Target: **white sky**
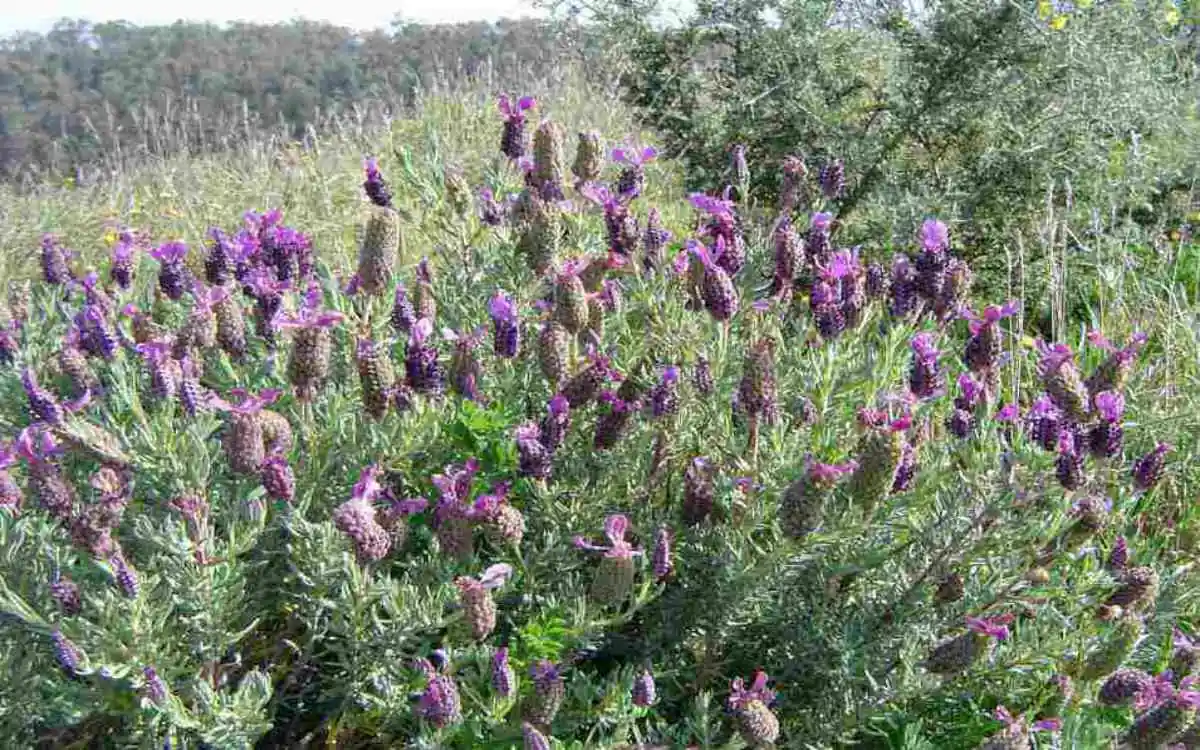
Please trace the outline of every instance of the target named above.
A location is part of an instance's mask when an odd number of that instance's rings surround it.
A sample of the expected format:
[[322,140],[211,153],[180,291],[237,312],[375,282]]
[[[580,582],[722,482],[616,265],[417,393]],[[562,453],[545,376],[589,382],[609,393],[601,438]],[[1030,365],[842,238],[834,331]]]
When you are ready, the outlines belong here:
[[360,0],[201,0],[192,4],[155,0],[8,0],[0,14],[0,36],[17,31],[46,31],[60,18],[82,18],[92,21],[123,20],[139,25],[169,24],[179,19],[220,23],[229,21],[270,22],[284,21],[299,17],[311,20],[326,21],[356,29],[387,27],[398,12],[407,21],[434,23],[511,18],[538,14],[526,0]]

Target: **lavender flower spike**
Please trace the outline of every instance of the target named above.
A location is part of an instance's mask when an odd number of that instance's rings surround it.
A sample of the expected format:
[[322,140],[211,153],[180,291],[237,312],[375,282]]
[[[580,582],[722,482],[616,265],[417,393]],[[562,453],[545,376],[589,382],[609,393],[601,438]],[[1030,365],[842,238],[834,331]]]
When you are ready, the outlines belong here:
[[1154,449],[1136,461],[1132,470],[1134,485],[1137,490],[1144,492],[1153,488],[1161,478],[1166,454],[1173,450],[1173,446],[1163,443],[1158,443]]
[[492,320],[494,328],[494,339],[493,348],[496,355],[503,358],[511,359],[517,356],[520,345],[520,338],[519,319],[516,305],[510,296],[499,289],[489,302],[489,314]]
[[462,718],[460,697],[456,683],[451,676],[439,673],[428,660],[418,659],[417,666],[427,677],[427,686],[420,698],[416,708],[417,714],[436,728],[444,728],[460,722]]
[[945,385],[945,376],[940,367],[938,360],[940,352],[934,345],[933,333],[925,332],[912,337],[911,346],[914,354],[909,376],[909,386],[914,395],[921,399],[930,399],[943,392]]
[[654,548],[652,558],[653,571],[656,579],[662,581],[669,578],[674,569],[671,546],[672,538],[671,531],[666,527],[662,527],[656,532]]
[[491,673],[491,683],[493,688],[500,697],[509,698],[515,695],[517,688],[515,672],[509,663],[507,646],[498,649],[492,658]]

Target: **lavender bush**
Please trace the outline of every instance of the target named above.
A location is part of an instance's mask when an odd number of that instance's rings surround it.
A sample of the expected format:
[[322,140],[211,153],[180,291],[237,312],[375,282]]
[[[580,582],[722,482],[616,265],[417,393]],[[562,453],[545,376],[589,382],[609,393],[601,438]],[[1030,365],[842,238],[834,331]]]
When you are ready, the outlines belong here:
[[[838,197],[857,176],[838,160],[811,172],[788,166],[787,223],[743,212],[720,185],[686,199],[650,149],[623,150],[617,161],[580,160],[573,188],[561,154],[544,155],[527,182],[524,99],[512,97],[480,119],[479,150],[454,154],[472,190],[516,199],[473,217],[435,158],[354,157],[328,193],[377,229],[355,235],[303,211],[228,211],[217,230],[179,237],[162,225],[148,252],[91,252],[83,229],[23,248],[33,292],[3,305],[13,346],[0,374],[0,736],[6,746],[380,747],[881,747],[1099,747],[1119,736],[1136,747],[1159,747],[1198,734],[1193,673],[1200,611],[1189,560],[1197,542],[1194,406],[1185,391],[1199,361],[1190,310],[1145,293],[1133,278],[1095,323],[1048,342],[1026,334],[1021,300],[972,299],[954,231],[933,218],[914,223],[905,247],[843,247],[835,212],[803,213],[795,195]],[[379,261],[381,215],[389,230],[437,249],[419,263],[399,252]],[[532,150],[571,132],[593,132],[588,122],[541,123]],[[738,150],[737,179],[772,168]],[[559,116],[539,97],[538,118]]]

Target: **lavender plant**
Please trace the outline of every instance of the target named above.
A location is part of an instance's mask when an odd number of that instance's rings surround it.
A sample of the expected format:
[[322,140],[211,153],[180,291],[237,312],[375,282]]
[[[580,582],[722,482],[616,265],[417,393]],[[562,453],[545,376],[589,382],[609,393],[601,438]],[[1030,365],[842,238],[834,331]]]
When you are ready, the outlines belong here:
[[[298,747],[314,738],[344,747],[757,746],[866,746],[896,730],[937,747],[1028,747],[1049,731],[1088,747],[1120,736],[1137,747],[1180,741],[1193,731],[1196,611],[1186,553],[1194,539],[1195,439],[1156,359],[1195,352],[1177,317],[1105,309],[1105,329],[1147,332],[1122,349],[1072,340],[1034,345],[1007,304],[969,314],[966,278],[943,222],[913,226],[889,273],[878,246],[846,247],[833,212],[778,221],[743,201],[670,195],[669,162],[645,170],[651,151],[629,149],[615,166],[597,158],[604,136],[581,138],[576,188],[604,199],[577,202],[526,192],[515,220],[471,216],[440,187],[447,165],[421,150],[408,151],[390,186],[370,161],[361,195],[358,153],[328,189],[365,230],[358,246],[308,212],[255,211],[190,223],[229,227],[158,246],[157,278],[131,256],[81,250],[74,270],[56,241],[31,261],[32,298],[6,304],[9,362],[0,366],[0,501],[0,737],[13,747],[116,743],[179,747]],[[531,190],[510,162],[525,155],[524,106],[510,100],[498,122],[505,153],[455,158],[465,181],[484,173],[494,196]],[[818,186],[789,161],[786,211],[845,201],[832,163]],[[557,126],[534,134],[535,171],[543,193],[568,189]],[[398,251],[401,233],[431,248],[418,264]],[[207,238],[201,279],[193,279],[184,255]]]

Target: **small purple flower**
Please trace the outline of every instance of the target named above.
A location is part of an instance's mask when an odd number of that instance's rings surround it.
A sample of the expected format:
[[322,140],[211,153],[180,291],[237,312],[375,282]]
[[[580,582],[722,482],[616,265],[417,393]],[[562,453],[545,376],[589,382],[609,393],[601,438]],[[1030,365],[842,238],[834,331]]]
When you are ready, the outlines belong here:
[[1102,458],[1114,458],[1122,452],[1123,440],[1123,427],[1121,423],[1125,406],[1124,397],[1119,393],[1112,391],[1105,391],[1096,395],[1093,402],[1100,417],[1100,422],[1093,427],[1088,435],[1089,446],[1093,455]]
[[418,659],[416,667],[426,675],[427,685],[418,702],[416,711],[419,716],[437,728],[444,728],[461,721],[461,704],[457,686],[453,678],[439,672],[427,659]]
[[509,698],[515,695],[517,687],[515,672],[509,663],[507,647],[501,647],[494,653],[491,664],[491,684],[497,695],[503,698]]
[[987,326],[994,326],[1001,320],[1017,313],[1020,308],[1020,303],[1014,300],[1008,302],[1001,306],[986,306],[982,317],[969,317],[969,331],[971,336],[979,336]]
[[969,373],[961,373],[957,382],[959,387],[960,395],[956,400],[956,407],[965,410],[972,410],[980,404],[984,394],[984,386],[973,376]]
[[493,322],[494,332],[493,350],[497,356],[508,359],[515,358],[519,352],[520,340],[519,318],[516,305],[510,296],[500,290],[489,300],[489,314]]
[[551,750],[550,739],[537,728],[528,722],[522,722],[523,750]]
[[51,596],[64,614],[71,616],[78,615],[82,610],[81,592],[79,586],[68,578],[62,577],[56,573],[55,577],[50,584],[50,590]]
[[747,688],[742,677],[735,678],[731,685],[731,691],[727,703],[731,710],[737,711],[752,702],[758,702],[765,706],[769,706],[775,701],[776,693],[767,687],[769,676],[764,670],[756,670],[751,685]]
[[1058,454],[1056,460],[1056,477],[1064,489],[1071,491],[1080,489],[1084,482],[1084,458],[1079,452],[1074,432],[1064,428],[1059,434],[1058,443]]
[[688,196],[688,202],[697,210],[714,217],[732,217],[734,214],[734,205],[732,201],[725,200],[702,193],[694,193]]
[[643,670],[640,674],[635,677],[632,689],[632,702],[635,706],[642,707],[648,707],[652,705],[656,702],[656,687],[653,675],[649,670]]
[[938,359],[940,352],[934,345],[934,337],[932,333],[925,332],[915,335],[910,343],[914,353],[909,376],[909,386],[914,395],[921,399],[929,399],[941,394],[945,386],[945,376],[941,369]]
[[382,471],[377,465],[371,465],[363,469],[354,487],[351,499],[339,506],[333,513],[333,520],[336,527],[350,539],[354,546],[359,563],[377,562],[386,556],[391,546],[391,537],[378,521],[374,502],[384,491],[377,477]]
[[523,97],[515,101],[506,94],[498,98],[498,109],[505,119],[500,146],[501,153],[514,161],[518,161],[524,156],[526,146],[524,134],[526,119],[526,111],[535,107],[536,101],[531,97]]
[[426,318],[422,318],[414,324],[406,350],[405,367],[408,384],[415,392],[435,395],[441,393],[444,387],[444,374],[438,360],[438,350],[428,343],[433,330],[432,320]]
[[212,403],[218,410],[247,415],[257,413],[277,400],[282,392],[278,389],[264,389],[255,394],[245,389],[238,388],[231,390],[230,395],[238,401],[235,403],[214,397]]
[[497,227],[503,223],[505,210],[504,206],[495,196],[491,189],[485,187],[480,190],[478,194],[478,200],[480,208],[480,219],[486,226]]
[[658,419],[672,415],[678,410],[678,392],[679,368],[675,366],[669,366],[664,371],[658,384],[655,385],[650,394],[651,412],[653,418]]
[[31,368],[27,367],[22,371],[21,379],[22,385],[28,400],[30,412],[35,420],[53,425],[60,424],[64,417],[64,409],[50,392],[40,387],[35,374]]
[[617,192],[623,201],[628,201],[639,196],[645,186],[644,165],[654,160],[657,156],[657,150],[649,145],[640,149],[633,147],[626,148],[622,147],[613,149],[612,156],[614,161],[624,165],[616,185]]
[[1006,423],[1012,423],[1016,421],[1020,418],[1020,408],[1018,403],[1011,403],[1003,406],[998,410],[994,418],[997,422]]
[[363,184],[363,188],[371,202],[380,207],[392,207],[392,195],[379,169],[376,158],[370,157],[364,160],[365,180]]
[[604,533],[609,542],[609,546],[598,545],[588,542],[583,536],[575,536],[572,543],[579,550],[605,552],[605,557],[620,558],[630,558],[641,554],[641,550],[635,550],[631,544],[624,539],[629,529],[629,519],[624,514],[614,514],[607,517],[604,523]]
[[187,270],[184,264],[184,260],[189,252],[187,246],[181,242],[167,242],[150,251],[150,255],[160,262],[159,283],[163,293],[170,299],[174,301],[181,299],[187,288]]
[[62,247],[57,238],[50,234],[44,234],[41,241],[41,261],[44,282],[50,285],[62,285],[71,280],[71,273],[68,263],[69,252]]
[[819,172],[818,181],[824,195],[827,199],[835,200],[845,196],[845,169],[843,159],[837,158],[824,165]]
[[923,222],[920,231],[920,243],[925,253],[942,253],[949,249],[949,235],[947,225],[935,219],[928,219]]
[[1101,418],[1106,421],[1112,423],[1119,423],[1122,419],[1125,406],[1125,402],[1124,397],[1119,393],[1110,391],[1106,391],[1096,395],[1094,401]]
[[519,473],[523,476],[539,479],[548,479],[552,472],[552,452],[543,444],[541,429],[536,423],[528,423],[516,428],[515,435],[519,460]]
[[416,314],[413,305],[408,296],[406,287],[402,282],[398,282],[395,288],[393,306],[390,317],[390,322],[395,332],[408,335],[416,321]]
[[133,259],[137,248],[133,241],[133,237],[127,233],[122,233],[121,237],[113,249],[110,270],[110,278],[121,290],[127,290],[131,287],[133,279]]
[[1012,620],[1012,615],[1000,615],[988,617],[979,617],[967,616],[966,623],[969,631],[984,635],[997,641],[1007,640],[1010,634],[1009,625]]
[[139,592],[139,580],[136,571],[130,567],[122,554],[118,553],[111,560],[114,570],[116,581],[122,592],[128,599],[136,599]]
[[655,538],[655,544],[652,556],[652,566],[655,577],[659,582],[668,578],[674,570],[674,565],[672,553],[672,536],[670,530],[666,527],[660,527],[656,533]]
[[280,455],[273,455],[265,460],[260,469],[260,481],[268,496],[275,500],[286,502],[291,502],[295,495],[295,479],[293,471],[286,458]]
[[1026,419],[1031,436],[1044,450],[1055,450],[1058,444],[1058,437],[1063,425],[1064,416],[1062,412],[1048,395],[1043,395],[1036,400],[1027,415]]
[[1138,491],[1145,492],[1155,487],[1161,478],[1166,454],[1173,450],[1173,446],[1165,443],[1158,443],[1155,448],[1135,462],[1132,471],[1134,486]]
[[77,646],[68,639],[60,630],[56,629],[51,634],[51,640],[54,656],[56,661],[67,676],[73,678],[77,676],[81,665],[82,656]]
[[561,394],[557,394],[548,401],[547,414],[544,418],[540,427],[540,441],[552,454],[562,445],[571,423],[570,404],[567,398]]
[[145,697],[156,705],[163,706],[167,700],[167,688],[165,683],[152,666],[145,666],[142,671],[144,680],[143,689]]

